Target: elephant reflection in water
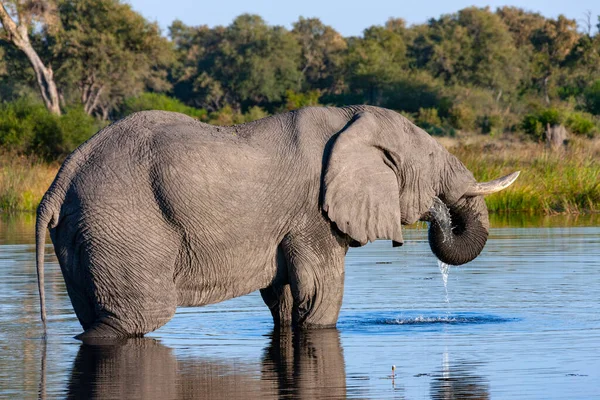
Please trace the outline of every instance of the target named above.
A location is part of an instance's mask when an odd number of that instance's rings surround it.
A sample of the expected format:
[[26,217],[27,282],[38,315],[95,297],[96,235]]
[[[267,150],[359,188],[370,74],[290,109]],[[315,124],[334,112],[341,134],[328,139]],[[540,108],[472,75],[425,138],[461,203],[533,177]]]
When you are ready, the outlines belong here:
[[177,399],[196,398],[219,399],[279,398],[291,395],[295,398],[308,399],[327,397],[342,398],[346,395],[344,358],[340,344],[339,333],[335,328],[322,330],[293,333],[289,330],[273,333],[269,345],[265,350],[260,373],[255,372],[250,364],[228,364],[224,361],[218,361],[193,357],[176,359],[171,349],[152,339],[132,339],[119,341],[88,343],[82,344],[75,360],[68,390],[68,398],[97,399],[121,398],[126,399]]

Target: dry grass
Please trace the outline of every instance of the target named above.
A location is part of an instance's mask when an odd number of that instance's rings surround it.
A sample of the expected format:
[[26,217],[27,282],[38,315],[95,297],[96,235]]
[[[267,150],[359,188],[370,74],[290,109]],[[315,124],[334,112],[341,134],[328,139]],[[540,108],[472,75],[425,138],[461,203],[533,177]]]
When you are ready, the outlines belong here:
[[31,158],[2,154],[0,157],[0,211],[35,211],[43,195],[50,185],[58,171],[58,165],[49,165]]

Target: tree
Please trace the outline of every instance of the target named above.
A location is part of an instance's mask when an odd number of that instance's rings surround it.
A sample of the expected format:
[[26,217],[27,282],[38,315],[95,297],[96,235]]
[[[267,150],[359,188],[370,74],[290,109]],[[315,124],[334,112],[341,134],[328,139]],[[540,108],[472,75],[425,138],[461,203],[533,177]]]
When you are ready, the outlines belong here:
[[[53,71],[50,65],[46,66],[39,56],[32,44],[29,37],[29,32],[33,30],[38,22],[46,25],[46,29],[54,31],[57,27],[58,21],[55,10],[55,4],[51,1],[40,0],[36,1],[28,1],[16,0],[10,3],[6,1],[0,2],[0,21],[4,30],[5,35],[4,39],[10,42],[24,53],[35,72],[37,82],[41,96],[48,110],[53,113],[59,115],[61,112],[58,91],[54,80]],[[14,21],[10,14],[17,16],[17,22]]]
[[338,93],[342,88],[342,82],[343,78],[341,74],[344,52],[347,47],[346,40],[337,32],[332,28],[324,24],[317,18],[307,18],[300,17],[298,21],[293,24],[292,34],[295,36],[302,49],[302,59],[300,67],[307,89],[317,89],[327,93]]
[[549,92],[552,85],[551,78],[556,75],[557,70],[561,67],[573,49],[579,38],[576,21],[567,18],[561,15],[556,19],[550,19],[546,20],[543,26],[535,31],[532,36],[532,41],[535,51],[532,63],[533,78],[543,90],[545,102],[550,105],[550,99]]
[[217,27],[213,29],[202,26],[191,30],[179,22],[171,27],[171,35],[177,46],[180,57],[180,64],[177,70],[175,92],[178,96],[183,94],[188,104],[215,110],[229,104],[236,108],[248,107],[252,105],[267,106],[284,101],[286,90],[297,90],[303,82],[302,75],[299,69],[301,53],[300,45],[289,31],[280,26],[268,27],[260,16],[245,14],[238,17],[227,27]]
[[87,114],[97,114],[106,120],[111,111],[117,107],[124,98],[136,95],[147,89],[158,91],[167,91],[171,87],[166,78],[166,68],[173,59],[172,45],[162,36],[156,23],[150,23],[128,5],[116,0],[59,0],[58,10],[63,28],[56,34],[56,43],[53,49],[58,64],[57,77],[66,92],[77,92]]
[[402,33],[398,28],[398,20],[393,20],[393,23],[385,26],[373,26],[365,30],[363,38],[350,38],[347,59],[347,67],[348,79],[351,89],[361,91],[368,103],[378,105],[382,102],[384,89],[405,75],[407,65],[406,46]]
[[431,72],[434,77],[440,77],[448,84],[459,84],[465,86],[478,86],[493,90],[499,100],[503,92],[514,90],[522,74],[523,61],[518,53],[508,28],[497,15],[484,8],[468,7],[454,14],[442,16],[437,20],[430,20],[427,27],[413,42],[410,51],[415,60],[417,68],[425,68]]

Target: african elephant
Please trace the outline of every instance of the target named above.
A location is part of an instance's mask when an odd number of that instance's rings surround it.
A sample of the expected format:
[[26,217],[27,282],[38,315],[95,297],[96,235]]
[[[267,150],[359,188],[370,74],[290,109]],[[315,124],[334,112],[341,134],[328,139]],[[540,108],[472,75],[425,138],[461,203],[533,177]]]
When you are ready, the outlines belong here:
[[[198,306],[218,302],[258,290],[271,311],[275,324],[302,328],[335,326],[342,300],[344,277],[344,258],[349,246],[360,246],[376,239],[391,239],[396,246],[403,243],[401,226],[424,218],[431,221],[429,237],[431,248],[440,260],[450,264],[463,264],[478,256],[488,237],[488,214],[482,195],[507,186],[516,178],[516,174],[488,183],[477,183],[470,171],[431,137],[395,111],[369,106],[351,106],[342,108],[307,108],[232,127],[214,127],[178,113],[155,111],[135,113],[101,130],[77,149],[65,161],[38,207],[36,229],[37,265],[43,322],[45,318],[43,287],[44,240],[48,226],[72,304],[84,331],[79,337],[141,336],[169,322],[178,306]],[[428,212],[436,199],[442,200],[452,218],[452,224],[439,224],[439,213]]]

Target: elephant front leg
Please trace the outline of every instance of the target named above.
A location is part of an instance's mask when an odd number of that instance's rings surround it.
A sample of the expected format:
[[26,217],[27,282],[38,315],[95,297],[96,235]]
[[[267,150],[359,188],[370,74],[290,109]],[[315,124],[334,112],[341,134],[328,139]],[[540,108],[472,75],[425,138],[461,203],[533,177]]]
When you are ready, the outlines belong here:
[[321,328],[334,327],[337,322],[342,302],[344,286],[344,260],[347,249],[346,245],[340,242],[328,227],[309,236],[301,235],[291,238],[285,244],[291,293],[293,298],[292,319],[292,325],[297,328]]

